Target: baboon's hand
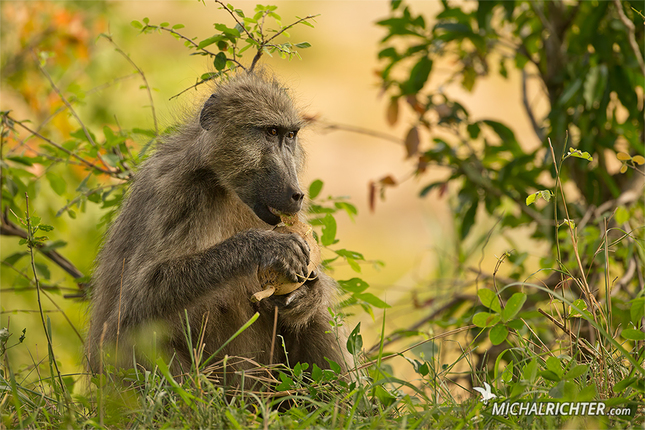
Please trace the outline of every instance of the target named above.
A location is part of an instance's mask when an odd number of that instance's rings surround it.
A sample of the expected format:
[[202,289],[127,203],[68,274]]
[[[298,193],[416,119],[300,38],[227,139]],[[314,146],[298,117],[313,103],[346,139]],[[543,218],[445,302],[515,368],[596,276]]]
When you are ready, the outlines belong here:
[[287,234],[268,231],[263,236],[263,243],[259,250],[259,267],[260,271],[271,270],[283,275],[291,282],[301,282],[308,277],[308,267],[310,259],[310,250],[309,246],[303,238],[297,234]]

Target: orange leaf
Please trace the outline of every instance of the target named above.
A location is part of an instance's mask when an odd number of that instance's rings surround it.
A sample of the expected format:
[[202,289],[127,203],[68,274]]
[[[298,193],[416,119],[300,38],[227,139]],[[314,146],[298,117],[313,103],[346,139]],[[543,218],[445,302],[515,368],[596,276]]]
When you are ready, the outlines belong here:
[[397,183],[393,176],[391,175],[387,175],[379,180],[379,183],[384,186],[395,186]]
[[394,126],[396,123],[398,119],[399,107],[398,102],[398,98],[393,97],[391,99],[387,109],[387,121],[390,126]]
[[637,164],[640,165],[645,164],[645,157],[638,155],[633,157],[632,156],[632,161]]
[[405,145],[407,154],[406,153],[406,158],[409,158],[418,153],[418,149],[420,140],[419,137],[419,133],[416,126],[410,129],[406,137],[405,141]]
[[622,152],[620,152],[617,154],[617,158],[622,161],[630,160],[632,157],[626,153]]

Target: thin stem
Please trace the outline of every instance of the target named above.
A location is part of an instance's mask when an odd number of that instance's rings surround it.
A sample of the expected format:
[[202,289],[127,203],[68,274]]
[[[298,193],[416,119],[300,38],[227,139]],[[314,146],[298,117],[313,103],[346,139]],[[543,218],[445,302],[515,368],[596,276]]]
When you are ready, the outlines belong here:
[[[554,162],[554,166],[556,175],[556,186],[560,191],[566,218],[569,222],[566,223],[568,227],[572,243],[572,245],[577,264],[580,271],[583,289],[590,304],[593,303],[596,308],[600,310],[600,307],[592,293],[586,279],[585,271],[580,258],[578,250],[578,245],[575,233],[568,210],[563,188],[560,179],[560,175],[553,146],[550,138],[548,138],[549,145]],[[597,323],[595,312],[592,312],[595,322]],[[558,228],[556,218],[556,229]]]
[[[48,80],[52,88],[67,107],[72,115],[73,115],[81,127],[89,143],[95,147],[99,147],[94,141],[91,134],[70,103],[65,97],[53,81],[51,77],[44,67],[40,63],[40,62],[35,53],[34,54],[35,60],[38,67],[42,73]],[[108,168],[108,166],[102,158],[100,153],[97,153],[97,157],[106,168]]]
[[28,132],[44,141],[49,144],[62,151],[75,158],[87,166],[98,171],[109,175],[113,175],[119,172],[115,170],[111,170],[105,169],[89,161],[70,151],[49,139],[45,137],[36,131],[31,129],[23,124],[22,122],[16,120],[8,115],[4,114],[4,118],[11,121],[16,124],[17,124]]
[[308,20],[312,20],[316,17],[320,15],[318,14],[316,15],[310,15],[303,18],[301,18],[291,24],[290,24],[282,29],[273,36],[266,41],[267,44],[287,30],[300,23]]
[[[40,284],[35,265],[34,252],[33,254],[34,240],[33,233],[31,225],[31,221],[29,213],[29,198],[27,193],[25,193],[26,205],[26,221],[28,233],[27,241],[30,257],[31,265],[36,286],[38,306],[42,324],[47,341],[50,358],[50,362],[53,362],[54,367],[56,370],[62,393],[66,396],[66,391],[64,383],[53,352],[53,348],[51,338],[45,321],[41,298]],[[54,377],[52,374],[52,380]]]
[[151,91],[150,86],[144,73],[138,66],[116,43],[111,36],[104,34],[101,35],[108,40],[115,48],[115,50],[125,58],[141,77],[144,83],[148,96],[152,113],[155,130],[155,133],[158,137],[159,131],[157,117],[153,99]]

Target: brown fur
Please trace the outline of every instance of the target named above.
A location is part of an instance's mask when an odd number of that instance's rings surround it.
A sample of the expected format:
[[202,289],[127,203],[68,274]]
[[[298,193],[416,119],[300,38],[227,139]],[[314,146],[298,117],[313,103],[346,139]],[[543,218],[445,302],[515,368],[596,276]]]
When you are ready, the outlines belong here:
[[93,285],[91,322],[87,351],[91,369],[99,372],[100,350],[114,351],[118,338],[119,366],[132,365],[133,348],[139,363],[149,365],[150,353],[143,345],[151,342],[153,327],[165,327],[167,331],[158,333],[158,349],[169,355],[176,354],[173,371],[183,371],[190,367],[190,352],[183,329],[185,325],[184,310],[188,313],[194,347],[203,321],[208,317],[204,340],[206,356],[214,352],[257,312],[261,315],[251,327],[227,346],[219,355],[240,356],[250,358],[261,364],[286,362],[279,338],[272,358],[270,353],[275,305],[279,308],[277,333],[284,339],[290,365],[303,362],[329,369],[325,356],[345,367],[340,346],[346,342],[330,332],[328,307],[334,306],[335,283],[319,271],[319,278],[290,294],[252,303],[248,298],[261,289],[257,275],[263,269],[277,270],[293,280],[306,271],[310,247],[297,235],[272,232],[279,219],[268,207],[287,213],[299,212],[303,197],[297,178],[304,164],[304,154],[297,137],[290,134],[305,125],[286,90],[276,81],[257,74],[241,74],[218,86],[200,111],[168,137],[141,167],[130,189],[119,216],[111,227],[97,261]]

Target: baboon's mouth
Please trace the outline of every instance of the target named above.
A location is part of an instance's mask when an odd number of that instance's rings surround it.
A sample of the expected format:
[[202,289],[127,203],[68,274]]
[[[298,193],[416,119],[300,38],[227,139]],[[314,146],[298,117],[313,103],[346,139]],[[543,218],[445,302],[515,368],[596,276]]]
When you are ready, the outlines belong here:
[[297,213],[298,212],[291,213],[283,212],[269,206],[268,207],[269,211],[273,214],[282,218],[283,217],[292,217],[296,215]]

